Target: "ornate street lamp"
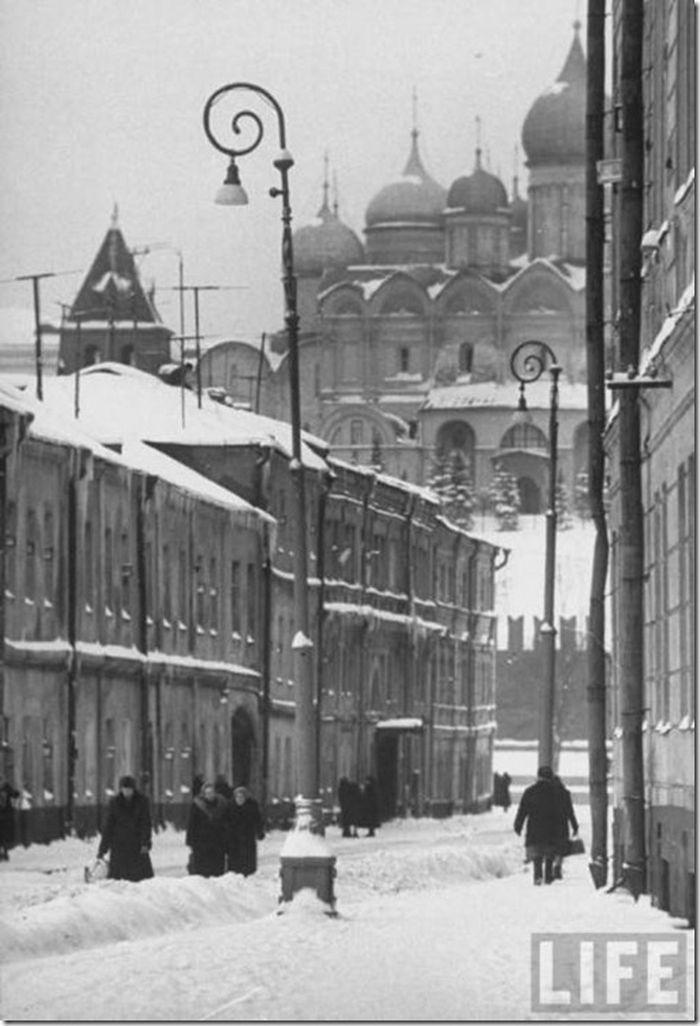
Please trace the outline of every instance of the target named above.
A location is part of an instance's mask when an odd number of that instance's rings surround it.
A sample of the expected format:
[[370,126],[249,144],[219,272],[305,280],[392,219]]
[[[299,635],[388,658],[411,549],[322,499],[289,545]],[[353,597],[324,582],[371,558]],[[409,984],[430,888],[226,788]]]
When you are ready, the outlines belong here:
[[[237,82],[222,87],[209,96],[204,109],[204,130],[211,144],[230,158],[226,177],[215,198],[217,204],[238,206],[248,204],[248,197],[241,183],[236,159],[254,151],[264,138],[264,123],[258,113],[248,107],[236,108],[230,124],[231,138],[223,142],[216,136],[212,123],[213,108],[223,99],[239,93],[250,94],[265,102],[276,114],[280,149],[272,164],[279,171],[281,187],[270,187],[269,194],[282,200],[282,254],[285,319],[288,339],[292,444],[291,472],[295,487],[294,544],[294,637],[292,643],[296,689],[296,731],[300,792],[295,801],[295,827],[287,837],[281,853],[282,901],[290,901],[294,893],[304,887],[314,888],[321,899],[333,907],[334,858],[330,853],[323,837],[321,806],[316,779],[316,744],[312,655],[313,643],[310,638],[307,566],[307,534],[304,469],[302,461],[298,337],[297,283],[294,272],[289,183],[289,171],[295,162],[286,147],[284,114],[277,100],[264,88],[247,82]],[[245,128],[252,129],[252,140],[246,145],[235,143]]]
[[556,632],[554,621],[555,562],[556,552],[556,520],[557,443],[558,427],[558,381],[562,369],[550,347],[545,342],[530,340],[518,345],[512,353],[510,367],[514,376],[520,383],[520,393],[516,417],[522,420],[530,420],[525,397],[525,385],[538,380],[545,371],[549,371],[551,382],[549,425],[549,489],[546,524],[544,618],[541,629],[545,646],[545,670],[543,692],[541,697],[538,760],[540,765],[553,766],[554,750],[553,738],[554,724],[556,654],[555,650]]

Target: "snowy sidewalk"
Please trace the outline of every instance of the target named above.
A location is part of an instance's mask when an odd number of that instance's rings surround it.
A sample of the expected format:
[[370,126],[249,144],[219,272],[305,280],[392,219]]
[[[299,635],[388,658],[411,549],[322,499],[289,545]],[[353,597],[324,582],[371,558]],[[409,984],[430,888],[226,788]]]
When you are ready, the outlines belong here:
[[[475,817],[387,824],[375,840],[343,841],[332,831],[328,839],[338,858],[338,919],[329,919],[301,896],[281,915],[276,915],[278,836],[264,843],[263,865],[256,877],[214,880],[163,877],[138,885],[111,883],[81,889],[75,883],[50,883],[55,875],[43,873],[55,893],[19,907],[15,899],[3,919],[28,936],[51,920],[54,937],[51,956],[42,945],[43,957],[9,961],[1,970],[3,1018],[18,1020],[122,1020],[231,1021],[272,1020],[464,1020],[568,1018],[531,1012],[530,992],[531,934],[537,932],[665,933],[684,937],[692,949],[692,934],[641,899],[636,905],[624,891],[610,895],[592,889],[585,856],[568,860],[564,881],[536,889],[522,863],[522,846],[512,832],[512,816],[498,812]],[[61,941],[61,926],[74,931],[73,911],[81,914],[87,950],[75,950],[75,939]],[[19,864],[22,855],[37,859],[40,851],[19,852],[14,871],[18,879],[28,873]],[[108,943],[118,923],[124,925],[123,942]],[[161,860],[172,858],[162,837]],[[2,872],[0,887],[14,874]]]

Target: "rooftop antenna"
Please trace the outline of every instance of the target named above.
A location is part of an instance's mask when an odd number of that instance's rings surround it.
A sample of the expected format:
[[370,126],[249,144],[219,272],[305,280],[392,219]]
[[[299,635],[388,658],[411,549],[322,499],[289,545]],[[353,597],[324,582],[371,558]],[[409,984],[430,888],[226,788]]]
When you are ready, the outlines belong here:
[[475,119],[476,135],[476,140],[477,144],[476,149],[476,167],[477,169],[481,168],[481,130],[482,124],[480,116],[476,115]]
[[333,176],[333,212],[336,218],[338,217],[339,202],[338,195],[338,186],[337,173],[334,169]]

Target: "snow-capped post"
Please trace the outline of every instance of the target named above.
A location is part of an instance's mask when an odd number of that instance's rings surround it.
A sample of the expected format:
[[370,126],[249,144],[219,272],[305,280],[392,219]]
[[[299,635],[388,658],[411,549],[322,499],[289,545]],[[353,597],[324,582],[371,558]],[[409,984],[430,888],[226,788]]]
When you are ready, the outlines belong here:
[[[282,206],[282,255],[285,320],[288,339],[292,452],[290,471],[294,485],[294,639],[292,643],[296,689],[295,716],[300,792],[295,801],[295,823],[284,844],[281,855],[282,902],[290,901],[299,890],[311,887],[332,912],[335,904],[333,885],[335,861],[323,837],[322,809],[316,781],[316,746],[318,742],[315,729],[312,633],[309,626],[309,601],[305,480],[302,456],[299,368],[299,318],[297,306],[297,285],[294,271],[289,180],[289,172],[294,162],[287,146],[284,114],[277,100],[265,88],[246,82],[235,82],[219,88],[207,99],[203,116],[205,135],[215,148],[230,158],[225,179],[216,196],[216,202],[223,205],[247,205],[248,197],[241,184],[236,158],[254,151],[263,140],[264,124],[260,115],[248,107],[238,109],[231,120],[219,119],[217,129],[212,122],[214,108],[223,98],[242,93],[271,107],[276,115],[280,149],[272,163],[280,174],[280,187],[270,187],[269,194],[274,198],[280,198]],[[216,135],[226,127],[227,141],[223,144]]]
[[520,394],[516,416],[524,422],[530,417],[525,398],[525,384],[538,380],[545,371],[549,371],[551,382],[549,426],[549,481],[546,523],[544,616],[541,632],[545,648],[545,670],[541,703],[538,748],[539,765],[548,765],[555,769],[554,732],[556,653],[556,633],[554,608],[557,508],[556,498],[557,476],[558,394],[558,381],[562,369],[550,347],[544,342],[537,340],[529,340],[518,344],[511,355],[510,364],[511,371],[520,384]]

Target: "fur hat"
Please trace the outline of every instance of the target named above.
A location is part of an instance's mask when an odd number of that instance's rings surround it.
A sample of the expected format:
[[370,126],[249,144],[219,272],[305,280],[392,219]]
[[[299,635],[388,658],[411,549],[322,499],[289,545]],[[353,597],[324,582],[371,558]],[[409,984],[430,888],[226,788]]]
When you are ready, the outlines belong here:
[[120,789],[123,788],[129,788],[135,790],[136,788],[136,781],[134,777],[130,775],[125,775],[120,778],[119,785]]
[[553,780],[553,772],[550,766],[544,765],[539,767],[537,774],[538,778],[548,780]]

